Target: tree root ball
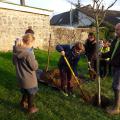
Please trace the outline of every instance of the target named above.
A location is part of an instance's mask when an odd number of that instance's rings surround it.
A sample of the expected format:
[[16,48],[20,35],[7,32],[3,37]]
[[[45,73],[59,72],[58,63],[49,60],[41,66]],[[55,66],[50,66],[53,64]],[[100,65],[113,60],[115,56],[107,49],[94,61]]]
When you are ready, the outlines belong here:
[[[61,84],[60,76],[59,69],[55,69],[47,71],[43,70],[37,70],[37,73],[36,71],[38,81],[43,82],[50,85],[54,87],[60,88]],[[78,84],[72,75],[71,83],[71,87],[76,88],[78,87]],[[83,82],[83,79],[81,78],[82,79],[78,79],[80,84],[84,83]]]

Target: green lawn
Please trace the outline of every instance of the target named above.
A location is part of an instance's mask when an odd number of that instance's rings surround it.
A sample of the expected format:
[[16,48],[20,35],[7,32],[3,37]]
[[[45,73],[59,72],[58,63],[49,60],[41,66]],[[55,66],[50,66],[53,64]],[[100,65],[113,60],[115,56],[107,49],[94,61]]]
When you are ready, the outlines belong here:
[[[19,88],[18,90],[15,74],[15,70],[11,60],[12,60],[12,56],[11,52],[7,52],[9,53],[0,53],[0,120],[120,120],[120,115],[112,116],[110,116],[106,113],[100,108],[98,108],[83,102],[83,100],[78,96],[75,98],[69,97],[65,97],[60,93],[51,88],[41,84],[39,84],[39,91],[37,95],[35,100],[37,105],[39,108],[39,112],[35,114],[31,115],[29,115],[26,113],[20,110],[20,108],[19,103],[21,94],[20,93]],[[106,80],[102,80],[102,93],[103,93],[111,99],[113,98],[113,93],[111,89],[111,78],[107,78]],[[35,51],[36,57],[39,63],[39,67],[43,69],[46,67],[47,59],[47,52],[46,52],[38,50]],[[53,51],[50,55],[50,69],[58,67],[57,66],[57,62],[59,58],[59,57],[58,53],[54,52]],[[83,57],[79,63],[79,72],[87,76],[87,70],[86,59],[84,58]],[[84,86],[83,84],[84,89],[87,89],[92,92],[96,91],[96,83],[94,82],[87,82]]]

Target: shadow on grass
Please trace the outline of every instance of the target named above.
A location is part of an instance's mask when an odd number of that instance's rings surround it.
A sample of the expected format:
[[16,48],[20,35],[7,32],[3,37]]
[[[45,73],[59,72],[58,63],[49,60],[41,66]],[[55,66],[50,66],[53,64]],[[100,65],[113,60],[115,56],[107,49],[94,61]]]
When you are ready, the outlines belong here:
[[5,52],[0,52],[0,57],[9,61],[12,60],[12,56],[11,52],[3,53]]
[[20,108],[19,104],[11,102],[10,100],[7,100],[0,98],[0,104],[2,105],[7,109],[20,109]]
[[12,90],[16,90],[16,86],[17,80],[16,82],[16,77],[13,73],[6,70],[4,70],[0,68],[0,86],[2,86],[10,91]]

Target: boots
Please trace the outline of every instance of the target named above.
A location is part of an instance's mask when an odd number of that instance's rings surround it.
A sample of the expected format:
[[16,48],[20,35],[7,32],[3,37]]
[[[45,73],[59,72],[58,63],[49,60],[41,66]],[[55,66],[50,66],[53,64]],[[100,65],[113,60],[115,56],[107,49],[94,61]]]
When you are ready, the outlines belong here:
[[120,114],[120,91],[116,90],[114,92],[115,97],[114,106],[112,109],[108,109],[107,112],[107,113],[111,115]]
[[66,86],[62,86],[61,91],[62,94],[67,97],[68,95],[67,90],[67,86],[65,85]]
[[38,108],[34,106],[36,105],[33,105],[33,101],[34,95],[28,95],[28,113],[34,113],[38,112]]
[[37,107],[33,105],[32,107],[28,108],[28,113],[34,113],[38,112],[38,108]]
[[71,81],[68,81],[67,84],[68,95],[74,97],[75,98],[76,97],[74,93],[73,92],[73,87],[71,85]]
[[23,94],[20,104],[21,108],[26,109],[28,108],[27,97],[27,95]]

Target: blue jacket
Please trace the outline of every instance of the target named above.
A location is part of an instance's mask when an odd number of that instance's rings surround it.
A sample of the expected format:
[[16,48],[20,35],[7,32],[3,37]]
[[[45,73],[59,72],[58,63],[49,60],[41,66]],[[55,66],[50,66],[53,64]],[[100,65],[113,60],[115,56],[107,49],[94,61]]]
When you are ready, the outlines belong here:
[[[58,45],[57,44],[56,49],[58,52],[65,51],[65,55],[67,58],[76,76],[78,76],[77,67],[78,62],[80,59],[80,55],[75,55],[74,52],[74,46],[72,47],[69,45]],[[60,69],[68,69],[68,67],[62,55],[59,61],[59,64],[58,65]]]

